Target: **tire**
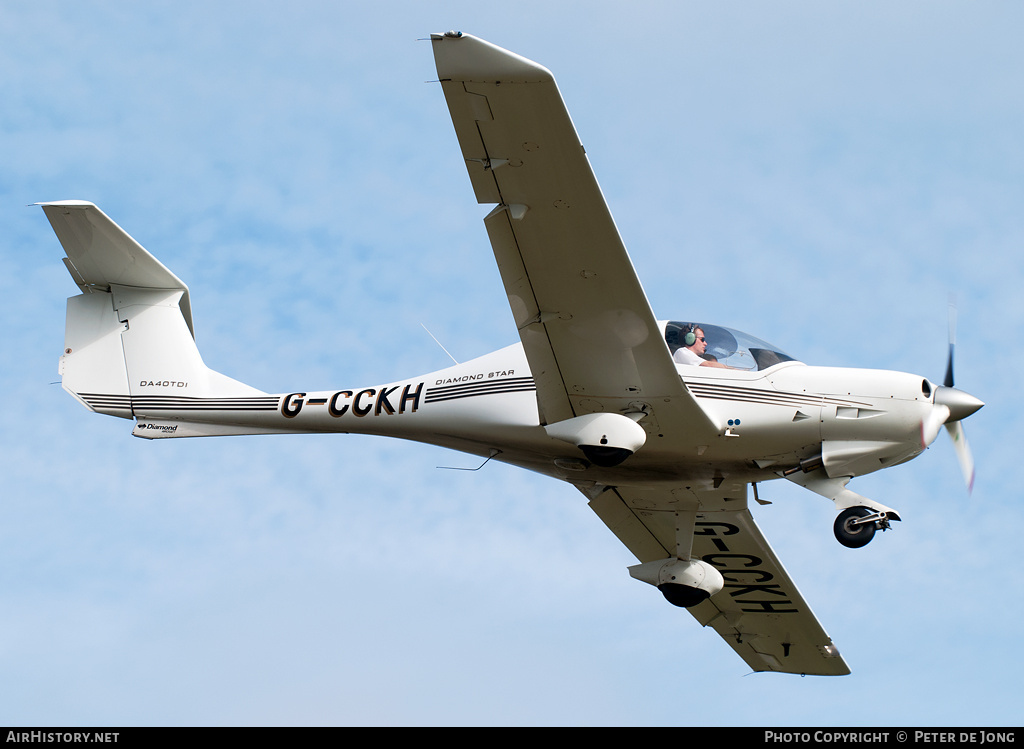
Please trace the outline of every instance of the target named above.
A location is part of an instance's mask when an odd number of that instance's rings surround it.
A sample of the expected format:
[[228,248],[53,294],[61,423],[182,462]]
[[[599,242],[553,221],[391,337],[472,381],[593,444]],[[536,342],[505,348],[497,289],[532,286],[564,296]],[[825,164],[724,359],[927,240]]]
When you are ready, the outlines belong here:
[[849,548],[860,548],[868,544],[876,533],[876,523],[867,523],[860,525],[852,525],[852,521],[871,515],[873,511],[865,507],[860,506],[847,509],[840,513],[834,524],[834,533],[839,543]]

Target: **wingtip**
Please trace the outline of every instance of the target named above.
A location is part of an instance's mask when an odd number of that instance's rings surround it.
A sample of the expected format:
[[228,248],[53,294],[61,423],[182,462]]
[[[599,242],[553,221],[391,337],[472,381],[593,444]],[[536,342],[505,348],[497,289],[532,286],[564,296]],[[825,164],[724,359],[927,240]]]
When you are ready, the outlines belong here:
[[554,80],[553,74],[545,67],[535,62],[480,38],[458,31],[449,31],[444,33],[433,33],[429,36],[434,44],[435,61],[439,79],[444,80],[487,82],[538,82]]
[[89,201],[79,200],[62,200],[58,201],[53,201],[37,202],[30,205],[43,207],[58,206],[91,207],[96,207],[95,204]]

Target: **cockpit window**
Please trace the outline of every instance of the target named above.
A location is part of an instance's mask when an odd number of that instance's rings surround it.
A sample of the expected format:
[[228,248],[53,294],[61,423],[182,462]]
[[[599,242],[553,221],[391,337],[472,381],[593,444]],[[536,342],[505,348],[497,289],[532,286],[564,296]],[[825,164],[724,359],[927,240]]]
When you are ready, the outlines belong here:
[[[671,321],[666,324],[666,340],[673,355],[684,346],[684,335],[695,327],[703,331],[707,346],[701,358],[710,361],[716,361],[731,368],[752,371],[764,370],[782,362],[797,361],[775,346],[755,337],[737,330],[700,322],[695,323]],[[682,357],[676,357],[677,362]]]

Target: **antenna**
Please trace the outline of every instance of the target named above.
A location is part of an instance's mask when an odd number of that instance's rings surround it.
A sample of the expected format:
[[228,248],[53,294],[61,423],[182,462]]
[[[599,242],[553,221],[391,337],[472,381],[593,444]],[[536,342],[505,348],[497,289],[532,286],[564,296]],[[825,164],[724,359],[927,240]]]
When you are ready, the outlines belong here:
[[438,469],[457,470],[473,472],[478,471],[494,458],[502,452],[495,448],[491,448],[489,452],[489,457],[479,466],[475,468],[454,467],[444,466],[437,466]]
[[452,360],[457,366],[459,363],[445,348],[431,332],[427,329],[425,325],[421,322],[421,326],[435,342]]

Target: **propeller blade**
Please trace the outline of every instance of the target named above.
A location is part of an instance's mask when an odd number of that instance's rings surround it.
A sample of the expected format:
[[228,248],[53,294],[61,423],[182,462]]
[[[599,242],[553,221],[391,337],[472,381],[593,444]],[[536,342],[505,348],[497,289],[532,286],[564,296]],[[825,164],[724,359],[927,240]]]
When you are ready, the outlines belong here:
[[975,463],[961,421],[975,412],[984,405],[982,401],[954,387],[954,359],[957,315],[955,299],[951,295],[949,303],[948,332],[948,353],[947,366],[943,386],[935,388],[933,399],[935,408],[930,418],[922,423],[922,441],[931,435],[931,429],[941,413],[945,411],[945,426],[951,438],[969,494],[972,494],[975,475]]
[[946,387],[950,388],[954,387],[954,365],[953,367],[956,332],[956,308],[955,303],[951,301],[949,307],[948,330],[948,356],[946,372],[943,384]]
[[962,424],[958,421],[946,423],[946,428],[953,442],[954,447],[969,494],[972,492],[975,475],[975,467],[973,458]]

